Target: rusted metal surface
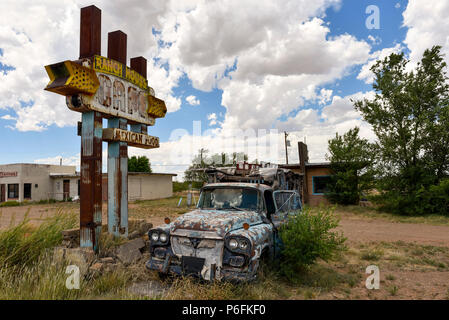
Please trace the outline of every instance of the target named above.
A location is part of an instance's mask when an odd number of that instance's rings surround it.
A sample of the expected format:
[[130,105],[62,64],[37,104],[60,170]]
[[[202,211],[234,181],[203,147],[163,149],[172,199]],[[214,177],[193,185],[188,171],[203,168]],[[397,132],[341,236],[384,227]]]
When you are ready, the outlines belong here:
[[82,114],[81,151],[80,208],[80,246],[92,248],[97,252],[99,237],[101,232],[102,216],[102,122],[101,115],[97,112],[88,112]]
[[148,130],[148,129],[147,125],[143,124],[134,124],[129,126],[132,132],[134,132],[138,133],[147,134]]
[[163,100],[156,98],[151,92],[148,96],[148,102],[149,102],[147,111],[149,115],[155,118],[164,118],[167,111],[167,109]]
[[95,93],[99,87],[99,81],[95,72],[91,69],[71,61],[65,61],[51,65],[45,66],[48,75],[50,79],[50,81],[46,87],[45,90],[64,95],[70,95],[80,93],[91,95]]
[[108,58],[115,60],[126,66],[127,62],[127,35],[120,30],[108,33],[108,49],[107,54]]
[[143,57],[135,57],[130,59],[130,65],[131,69],[137,72],[141,75],[146,79],[147,77],[147,60]]
[[[206,280],[251,280],[256,277],[260,259],[263,254],[274,256],[278,242],[276,228],[287,221],[287,214],[270,213],[266,212],[267,204],[263,210],[238,209],[230,210],[222,209],[204,209],[200,207],[183,215],[172,222],[150,230],[149,235],[151,242],[150,251],[151,257],[145,266],[151,270],[156,270],[160,272],[170,272],[181,275],[186,273],[182,263],[184,257],[191,257],[196,258],[201,267],[196,275]],[[263,184],[240,183],[218,183],[206,185],[202,190],[221,188],[228,188],[232,189],[245,188],[257,190],[258,197],[272,196],[272,188]],[[169,242],[154,241],[152,233],[165,234],[169,238]],[[237,241],[238,247],[230,247],[231,241]],[[294,194],[299,195],[296,191],[287,191]],[[249,224],[248,228],[244,229],[244,224]],[[274,224],[272,217],[279,223]],[[168,260],[171,264],[166,266]],[[166,259],[170,255],[170,260]]]
[[92,5],[87,7],[81,8],[80,21],[80,59],[90,57],[96,55],[101,55],[101,10],[95,6]]
[[[109,142],[108,145],[108,232],[113,235],[127,237],[128,233],[128,186],[127,181],[128,167],[127,144],[123,142]],[[126,129],[127,125],[126,120],[117,118],[108,120],[108,127]]]
[[130,146],[144,148],[144,149],[157,148],[159,147],[159,138],[138,132],[129,131],[116,128],[108,128],[103,130],[103,141],[117,141],[126,142]]

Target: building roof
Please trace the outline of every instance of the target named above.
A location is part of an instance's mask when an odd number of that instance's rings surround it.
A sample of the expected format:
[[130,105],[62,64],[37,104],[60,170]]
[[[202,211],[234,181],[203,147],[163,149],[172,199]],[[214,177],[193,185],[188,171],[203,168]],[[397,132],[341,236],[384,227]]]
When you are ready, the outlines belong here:
[[[307,167],[328,167],[330,166],[330,162],[315,162],[317,163],[306,162],[305,165]],[[301,168],[299,163],[296,163],[292,164],[279,164],[279,167],[283,168],[294,169],[299,169]]]
[[24,166],[43,166],[50,167],[48,166],[61,167],[68,167],[72,168],[76,166],[72,165],[66,165],[52,164],[34,163],[8,163],[6,164],[0,164],[0,167],[3,166],[19,165]]
[[308,161],[305,165],[307,166],[305,167],[330,167],[330,162],[308,163]]
[[172,176],[177,176],[177,174],[171,173],[156,173],[140,172],[128,172],[128,175],[163,175],[161,176],[165,175]]
[[[50,177],[53,178],[73,178],[80,177],[80,173],[78,172],[74,173],[76,174],[68,174],[54,173],[50,173]],[[170,176],[177,176],[177,174],[171,173],[156,173],[138,172],[128,172],[128,175],[151,175]],[[102,173],[103,176],[107,176],[107,173]]]
[[57,173],[50,173],[50,178],[63,178],[78,177],[81,175],[78,172],[74,174]]

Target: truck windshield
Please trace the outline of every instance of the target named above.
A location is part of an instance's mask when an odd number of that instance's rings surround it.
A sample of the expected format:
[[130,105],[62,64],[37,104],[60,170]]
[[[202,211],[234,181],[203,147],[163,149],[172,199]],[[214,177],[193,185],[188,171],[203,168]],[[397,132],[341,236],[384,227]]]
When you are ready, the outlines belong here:
[[258,210],[258,206],[259,200],[258,195],[258,191],[254,189],[244,188],[209,188],[203,190],[200,197],[198,207],[204,209],[215,209],[222,210],[220,209],[249,210]]

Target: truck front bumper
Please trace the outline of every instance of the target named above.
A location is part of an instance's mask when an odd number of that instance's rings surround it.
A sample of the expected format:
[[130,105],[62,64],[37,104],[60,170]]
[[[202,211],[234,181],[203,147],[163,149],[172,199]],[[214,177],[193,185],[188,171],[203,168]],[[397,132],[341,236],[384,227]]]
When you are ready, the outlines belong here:
[[[212,278],[216,280],[233,281],[251,281],[255,279],[256,275],[251,273],[246,270],[243,270],[235,268],[218,268],[214,271],[214,275]],[[180,276],[187,275],[180,264],[171,263],[171,256],[167,256],[164,260],[154,259],[151,257],[149,261],[145,265],[148,270],[154,270],[166,274],[171,273]],[[212,280],[210,279],[206,279],[199,275],[194,275],[200,278],[206,280]]]

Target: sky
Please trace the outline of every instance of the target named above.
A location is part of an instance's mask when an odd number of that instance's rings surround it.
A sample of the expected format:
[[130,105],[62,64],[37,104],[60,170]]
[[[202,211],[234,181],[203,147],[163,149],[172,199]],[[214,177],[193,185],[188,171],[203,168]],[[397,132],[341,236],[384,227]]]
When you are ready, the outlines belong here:
[[[344,0],[246,1],[138,0],[114,1],[48,0],[44,1],[2,0],[0,6],[0,154],[0,164],[15,163],[45,163],[75,165],[79,168],[80,140],[76,133],[76,125],[82,114],[68,110],[63,96],[43,90],[49,81],[43,66],[66,60],[76,60],[79,55],[79,8],[93,4],[102,9],[102,55],[106,56],[108,31],[123,30],[128,36],[128,65],[130,57],[143,56],[148,59],[148,82],[155,90],[156,96],[166,101],[168,113],[149,128],[148,134],[160,137],[160,148],[147,150],[129,147],[129,155],[145,155],[149,157],[153,171],[178,173],[177,179],[182,181],[184,171],[200,148],[208,149],[209,154],[225,152],[246,152],[251,160],[285,163],[284,130],[289,133],[290,146],[288,150],[289,163],[298,162],[297,141],[307,142],[310,162],[326,161],[327,140],[358,125],[363,137],[374,141],[375,135],[353,106],[353,100],[370,99],[373,95],[370,65],[394,52],[404,52],[409,59],[411,68],[420,60],[425,49],[438,44],[449,63],[449,0]],[[103,143],[103,171],[107,170],[107,143]]]

